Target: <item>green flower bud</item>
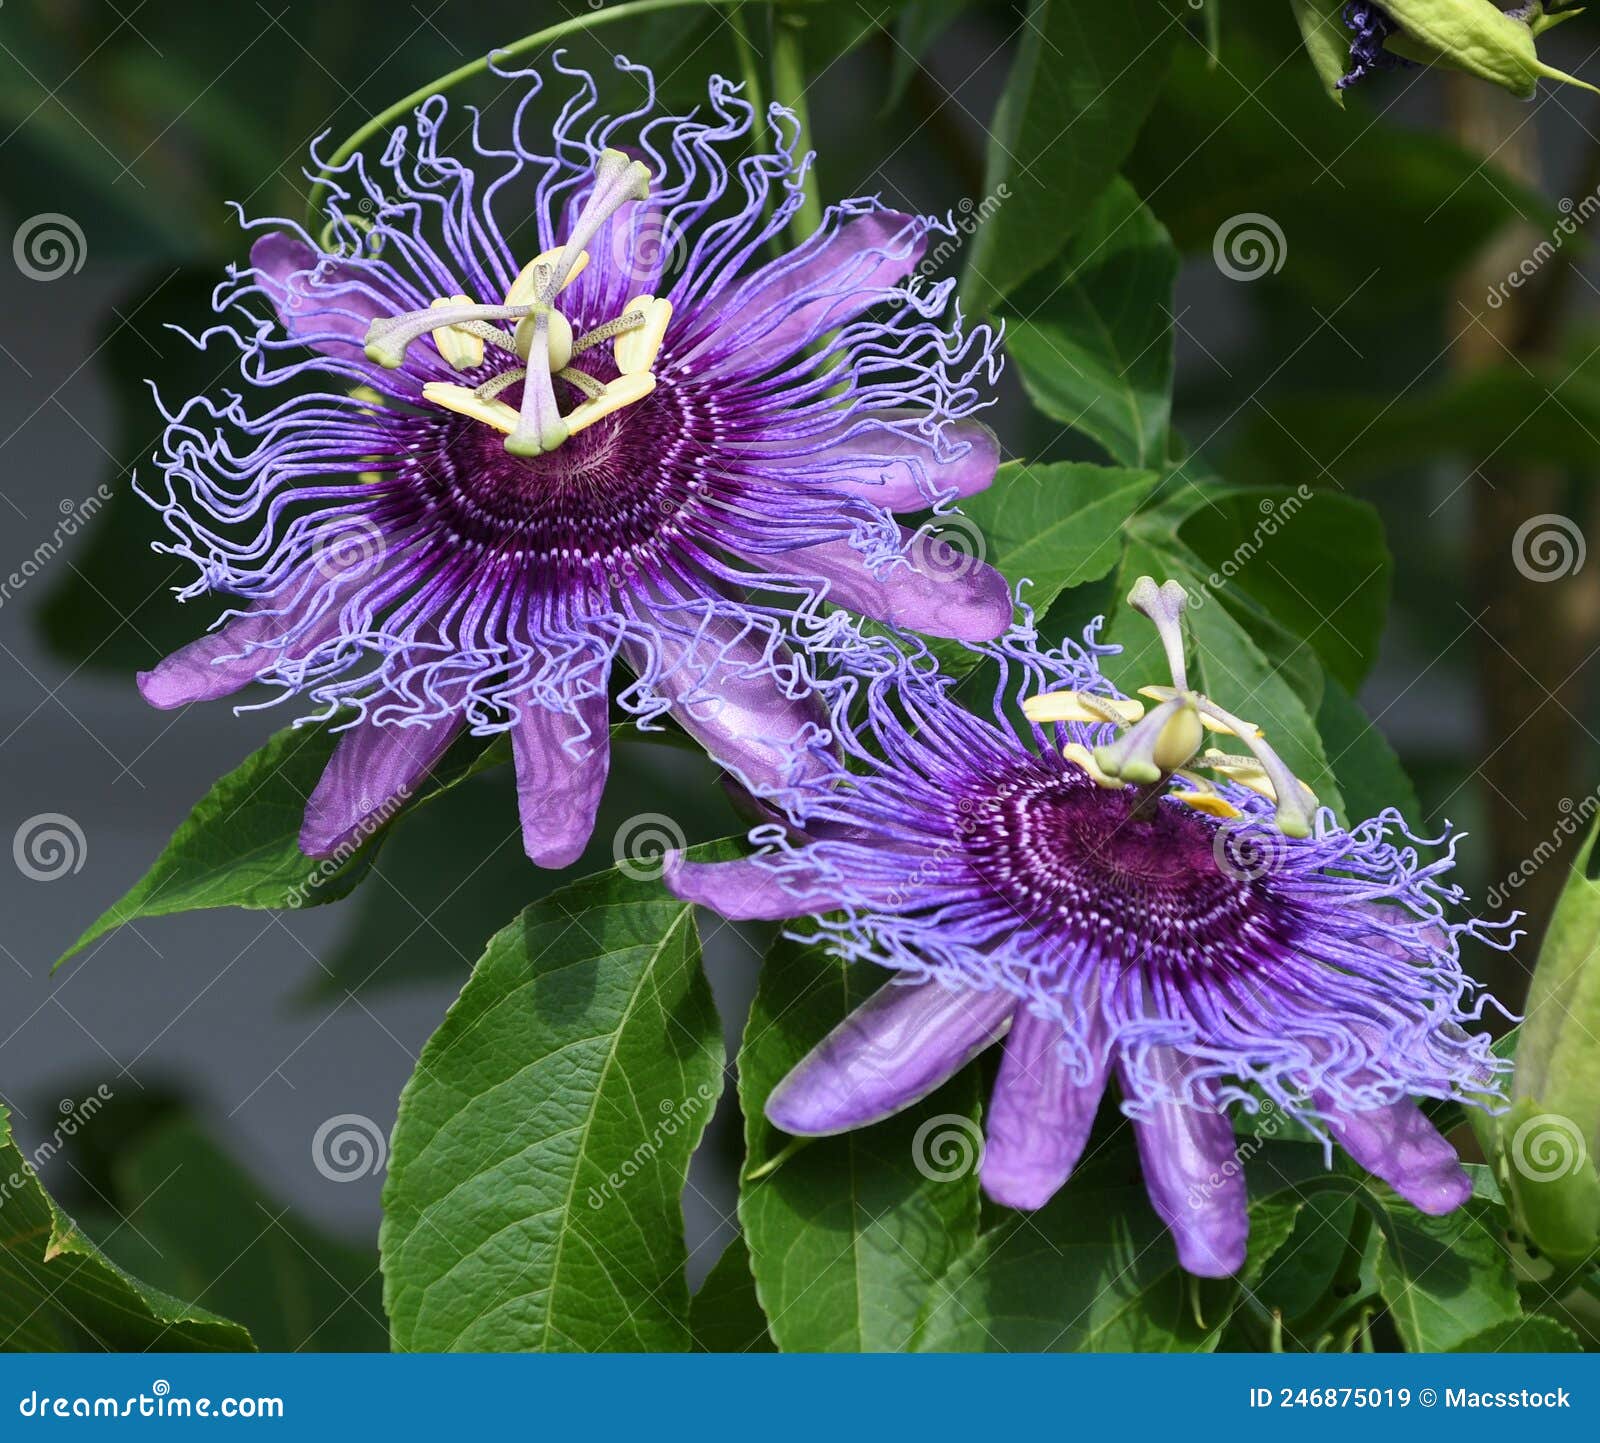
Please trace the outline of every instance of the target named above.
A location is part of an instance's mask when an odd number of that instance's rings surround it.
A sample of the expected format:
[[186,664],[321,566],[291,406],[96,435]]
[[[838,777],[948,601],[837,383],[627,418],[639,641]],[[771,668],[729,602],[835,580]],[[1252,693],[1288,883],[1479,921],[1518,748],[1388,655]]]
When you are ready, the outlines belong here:
[[1384,7],[1403,32],[1386,40],[1385,49],[1421,63],[1442,62],[1482,78],[1524,99],[1533,97],[1539,78],[1554,79],[1595,91],[1594,86],[1544,64],[1535,53],[1534,36],[1578,12],[1574,11],[1552,16],[1545,14],[1542,4],[1533,4],[1524,20],[1501,10],[1489,0],[1383,0]]
[[1309,58],[1329,97],[1342,108],[1345,96],[1338,83],[1350,67],[1350,32],[1343,24],[1342,13],[1346,0],[1291,0],[1291,5]]
[[1531,984],[1526,1018],[1518,1032],[1511,1109],[1499,1118],[1483,1118],[1479,1135],[1494,1162],[1515,1224],[1533,1246],[1559,1263],[1579,1263],[1600,1247],[1600,1051],[1600,855],[1596,851],[1596,828],[1592,828],[1576,859],[1550,924]]

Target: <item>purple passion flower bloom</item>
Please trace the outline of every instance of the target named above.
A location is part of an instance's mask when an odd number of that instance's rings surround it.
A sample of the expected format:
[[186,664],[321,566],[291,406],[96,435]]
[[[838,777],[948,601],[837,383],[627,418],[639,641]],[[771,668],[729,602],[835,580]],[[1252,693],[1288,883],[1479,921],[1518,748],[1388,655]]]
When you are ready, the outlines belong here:
[[322,243],[289,221],[272,220],[215,298],[221,322],[199,339],[238,347],[244,380],[268,399],[196,397],[168,415],[158,507],[199,578],[180,594],[221,593],[236,603],[219,627],[138,678],[150,703],[174,708],[267,681],[348,726],[306,813],[300,846],[312,856],[335,852],[427,772],[458,733],[511,733],[526,850],[541,865],[567,865],[585,845],[608,770],[608,699],[623,668],[618,704],[643,722],[669,710],[722,763],[756,788],[777,785],[822,715],[802,658],[786,645],[818,618],[824,598],[880,620],[970,642],[1002,634],[1013,614],[1004,577],[895,522],[892,513],[942,507],[989,484],[999,459],[993,435],[973,419],[998,368],[994,334],[950,316],[952,281],[928,284],[916,273],[929,236],[949,226],[860,198],[831,208],[812,237],[784,251],[780,239],[803,198],[793,116],[772,110],[773,154],[749,154],[758,117],[731,84],[714,78],[702,112],[658,115],[649,71],[617,62],[646,98],[630,114],[601,115],[594,80],[556,59],[572,86],[551,134],[532,136],[539,77],[526,73],[509,134],[491,142],[472,113],[470,164],[442,149],[447,104],[434,96],[373,164],[358,155],[334,170]]
[[[991,714],[974,715],[951,697],[952,679],[887,642],[854,637],[853,672],[830,687],[830,725],[843,754],[784,801],[804,827],[758,826],[756,855],[720,865],[673,861],[667,879],[675,893],[733,918],[816,918],[813,927],[838,955],[891,968],[894,978],[817,1045],[768,1097],[767,1117],[793,1135],[827,1135],[870,1124],[920,1099],[992,1042],[1005,1044],[987,1115],[981,1185],[998,1203],[1038,1209],[1067,1182],[1084,1149],[1104,1091],[1114,1075],[1134,1131],[1148,1192],[1190,1273],[1226,1276],[1244,1262],[1247,1226],[1246,1190],[1229,1110],[1278,1106],[1431,1214],[1456,1208],[1471,1190],[1453,1151],[1412,1099],[1415,1095],[1485,1102],[1499,1069],[1485,1036],[1467,1034],[1486,1000],[1458,963],[1461,938],[1498,936],[1482,923],[1447,921],[1454,842],[1425,862],[1396,810],[1342,829],[1250,727],[1187,685],[1179,620],[1184,592],[1143,580],[1130,599],[1159,625],[1173,668],[1172,686],[1147,688],[1155,708],[1118,695],[1099,671],[1095,639],[1042,654],[1025,628],[984,649],[1001,672]],[[1200,751],[1204,729],[1238,737],[1252,755]]]

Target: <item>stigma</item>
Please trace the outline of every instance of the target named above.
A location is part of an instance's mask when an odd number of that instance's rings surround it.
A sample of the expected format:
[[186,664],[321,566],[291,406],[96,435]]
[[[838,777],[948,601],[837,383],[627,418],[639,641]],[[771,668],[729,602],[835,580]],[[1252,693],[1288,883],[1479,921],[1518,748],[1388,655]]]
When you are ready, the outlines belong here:
[[[1091,749],[1076,741],[1064,748],[1064,756],[1103,788],[1138,786],[1153,796],[1164,794],[1203,813],[1225,819],[1242,815],[1201,772],[1209,771],[1260,794],[1274,804],[1276,825],[1286,836],[1309,837],[1318,802],[1313,791],[1297,778],[1266,741],[1261,728],[1230,713],[1188,683],[1181,617],[1188,600],[1182,585],[1171,581],[1159,586],[1146,575],[1137,581],[1128,595],[1129,604],[1154,624],[1166,655],[1172,685],[1143,686],[1139,694],[1157,703],[1151,710],[1132,698],[1110,698],[1077,691],[1048,692],[1025,699],[1023,713],[1034,723],[1070,722],[1111,725],[1119,730],[1114,740]],[[1202,748],[1206,732],[1238,738],[1248,750],[1248,756]],[[1166,789],[1176,776],[1188,789],[1169,793]]]
[[[505,450],[517,456],[537,456],[557,449],[573,435],[651,394],[656,385],[655,366],[672,313],[671,301],[645,293],[630,298],[616,317],[578,336],[560,306],[560,295],[592,260],[586,247],[599,229],[623,204],[649,197],[649,168],[619,151],[607,149],[595,163],[595,185],[563,245],[538,254],[523,267],[499,304],[483,304],[461,294],[435,299],[427,309],[374,320],[365,339],[365,355],[376,364],[392,369],[402,364],[410,346],[427,335],[450,369],[467,374],[483,367],[491,349],[512,362],[476,385],[447,381],[427,382],[422,393],[428,402],[505,434]],[[582,359],[608,342],[617,374],[602,382]],[[510,387],[521,383],[520,407],[499,399]]]

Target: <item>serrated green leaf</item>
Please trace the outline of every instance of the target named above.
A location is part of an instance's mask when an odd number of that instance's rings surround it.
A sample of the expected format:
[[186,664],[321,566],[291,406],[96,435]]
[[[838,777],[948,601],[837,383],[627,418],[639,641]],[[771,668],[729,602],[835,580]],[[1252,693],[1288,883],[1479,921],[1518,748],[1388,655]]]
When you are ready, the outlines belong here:
[[3,1226],[0,1230],[0,1349],[7,1351],[240,1351],[254,1348],[249,1332],[238,1324],[144,1284],[109,1260],[47,1195],[12,1136],[9,1110],[0,1104],[0,1181],[4,1186]]
[[[916,1107],[873,1127],[796,1144],[766,1121],[762,1109],[770,1091],[810,1049],[885,979],[879,970],[839,963],[818,949],[780,940],[765,961],[739,1059],[740,1095],[746,1125],[747,1159],[738,1206],[761,1304],[782,1351],[903,1351],[911,1342],[920,1312],[943,1291],[939,1280],[950,1263],[977,1238],[979,1206],[976,1160],[981,1154],[975,1069],[968,1068]],[[766,1171],[792,1144],[795,1149]]]
[[722,1033],[701,968],[691,907],[612,871],[576,883],[535,904],[494,938],[441,1027],[428,1042],[401,1100],[391,1153],[380,1244],[394,1348],[409,1351],[684,1351],[691,1343],[680,1197],[691,1153],[715,1106],[722,1082]]
[[749,1253],[742,1237],[736,1237],[727,1247],[692,1299],[689,1314],[695,1352],[722,1353],[776,1352],[757,1296]]
[[1061,258],[1005,304],[1006,346],[1033,404],[1047,415],[1095,439],[1115,461],[1131,466],[1161,465],[1166,459],[1173,373],[1173,293],[1179,258],[1164,228],[1125,181],[1114,179],[1085,217]]
[[1084,0],[1030,0],[1011,72],[991,127],[985,191],[1004,203],[974,237],[962,286],[963,301],[971,311],[987,310],[1049,261],[1117,172],[1157,94],[1182,22],[1163,7],[1100,6]]
[[1387,1221],[1377,1265],[1379,1289],[1395,1327],[1409,1352],[1453,1351],[1484,1331],[1521,1318],[1522,1312],[1511,1262],[1498,1237],[1497,1210],[1479,1199],[1470,1199],[1462,1207],[1442,1217],[1429,1217],[1399,1202],[1386,1210]]
[[1002,466],[990,488],[962,502],[965,515],[982,527],[987,544],[986,559],[1012,583],[1031,582],[1023,597],[1041,616],[1063,590],[1098,579],[1114,568],[1121,557],[1125,526],[1158,481],[1158,473],[1079,463],[1011,463]]

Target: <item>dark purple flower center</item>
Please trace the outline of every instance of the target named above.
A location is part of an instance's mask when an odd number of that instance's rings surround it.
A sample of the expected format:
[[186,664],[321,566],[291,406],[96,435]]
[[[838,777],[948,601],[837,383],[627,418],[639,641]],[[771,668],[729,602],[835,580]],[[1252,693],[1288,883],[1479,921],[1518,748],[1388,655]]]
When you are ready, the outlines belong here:
[[[624,574],[654,559],[665,540],[681,530],[706,486],[692,399],[670,382],[635,404],[607,416],[547,454],[521,458],[506,451],[502,433],[469,418],[446,412],[404,421],[403,458],[389,485],[388,509],[397,523],[423,526],[443,544],[566,575],[582,571]],[[512,385],[502,396],[513,407],[520,402],[520,385]]]
[[983,882],[1033,925],[1071,939],[1073,952],[1090,943],[1103,953],[1170,972],[1238,966],[1250,957],[1286,947],[1297,930],[1288,909],[1251,878],[1218,862],[1216,825],[1178,803],[1161,802],[1147,815],[1133,816],[1136,796],[1132,789],[1106,790],[1074,772],[1056,772],[1038,763],[960,800],[961,825],[971,866]]

